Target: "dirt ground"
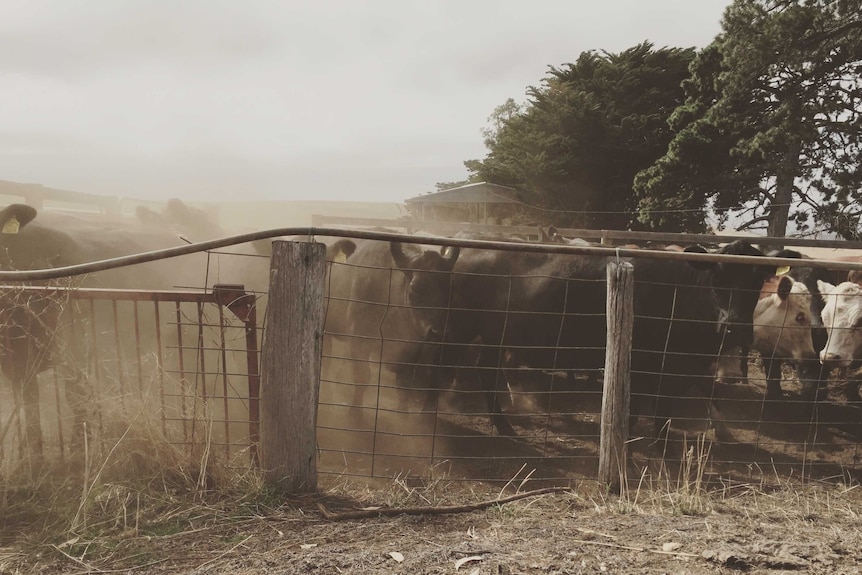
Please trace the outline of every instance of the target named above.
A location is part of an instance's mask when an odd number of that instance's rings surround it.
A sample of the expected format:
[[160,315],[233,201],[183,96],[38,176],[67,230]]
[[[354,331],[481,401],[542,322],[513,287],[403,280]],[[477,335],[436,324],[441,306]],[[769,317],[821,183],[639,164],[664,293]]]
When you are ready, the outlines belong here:
[[[257,483],[220,485],[197,479],[184,462],[174,465],[155,479],[129,481],[129,469],[116,480],[106,473],[81,504],[80,471],[64,483],[56,504],[50,498],[60,489],[47,480],[41,488],[3,486],[0,496],[0,574],[125,573],[147,575],[175,573],[250,575],[308,573],[454,574],[483,575],[606,573],[671,574],[732,573],[862,573],[862,489],[859,485],[860,408],[839,400],[838,390],[829,390],[833,401],[813,412],[803,403],[790,401],[774,406],[762,403],[762,386],[727,385],[720,390],[718,426],[692,443],[704,421],[695,415],[665,443],[633,441],[628,490],[621,496],[610,495],[594,483],[600,396],[589,390],[553,398],[553,408],[537,417],[534,405],[510,411],[521,438],[494,437],[484,416],[466,413],[435,418],[437,444],[428,437],[391,434],[392,445],[351,443],[343,435],[354,426],[335,411],[329,418],[342,427],[320,430],[321,460],[319,494],[298,498],[276,496]],[[469,512],[408,514],[360,519],[325,518],[320,506],[335,514],[369,508],[402,509],[474,504],[549,486],[563,489]],[[370,448],[398,453],[371,467],[361,458]],[[680,414],[705,412],[704,400],[695,398],[680,407]],[[371,471],[389,478],[362,478],[357,475]],[[181,482],[170,474],[187,473]],[[790,400],[799,392],[790,385]],[[643,421],[636,430],[649,431]]]
[[347,496],[343,485],[316,497],[286,501],[273,507],[243,514],[213,507],[176,508],[172,520],[145,521],[91,541],[81,536],[39,545],[8,545],[0,549],[0,573],[132,573],[145,575],[171,573],[255,575],[304,573],[519,574],[616,573],[662,574],[739,573],[862,573],[862,530],[859,523],[860,491],[839,486],[785,487],[772,493],[746,488],[737,492],[684,494],[678,491],[628,493],[626,497],[599,496],[587,485],[563,492],[542,495],[466,513],[330,521],[322,516],[318,503],[335,513],[371,504],[436,505],[492,500],[498,495],[485,487],[460,488],[442,483],[421,491],[396,484]]

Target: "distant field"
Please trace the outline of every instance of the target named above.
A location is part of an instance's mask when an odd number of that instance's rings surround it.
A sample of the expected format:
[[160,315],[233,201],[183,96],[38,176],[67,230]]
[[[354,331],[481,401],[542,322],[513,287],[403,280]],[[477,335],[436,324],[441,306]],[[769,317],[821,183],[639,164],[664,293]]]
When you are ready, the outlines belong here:
[[[406,214],[404,205],[400,203],[336,201],[293,201],[209,202],[194,198],[180,197],[183,201],[194,207],[217,213],[219,222],[227,231],[234,232],[296,226],[311,226],[313,214],[376,219],[395,219]],[[101,217],[105,212],[105,205],[99,202],[105,198],[99,196],[50,189],[37,185],[0,181],[0,207],[14,203],[27,201],[24,191],[34,187],[44,191],[40,209],[51,211],[60,211],[84,217]],[[123,217],[135,219],[135,208],[142,206],[158,211],[164,206],[164,201],[133,198],[115,198],[117,208]]]
[[228,202],[216,204],[219,210],[219,220],[222,226],[231,231],[242,231],[252,229],[264,229],[294,226],[312,226],[312,215],[317,214],[336,216],[395,219],[405,213],[404,204],[375,202],[306,201],[292,202],[266,201],[266,202]]

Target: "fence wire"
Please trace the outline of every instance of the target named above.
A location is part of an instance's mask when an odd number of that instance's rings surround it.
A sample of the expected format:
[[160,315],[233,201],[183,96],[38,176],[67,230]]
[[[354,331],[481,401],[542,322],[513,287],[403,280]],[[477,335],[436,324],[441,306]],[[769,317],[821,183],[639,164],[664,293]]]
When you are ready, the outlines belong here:
[[[406,298],[405,272],[393,264],[388,242],[363,241],[378,244],[382,258],[363,261],[354,257],[335,257],[329,265],[318,418],[319,472],[367,478],[415,477],[419,480],[439,475],[470,481],[506,481],[527,470],[532,479],[559,482],[596,479],[604,358],[604,305],[583,304],[582,293],[604,293],[604,278],[573,281],[571,276],[529,265],[526,269],[436,272],[444,299],[416,307]],[[257,445],[257,355],[262,329],[232,315],[219,302],[198,292],[129,296],[129,292],[75,289],[61,301],[75,317],[41,347],[31,345],[46,337],[33,327],[4,340],[25,339],[36,363],[48,349],[52,368],[38,372],[45,445],[69,456],[75,449],[75,415],[70,407],[68,366],[84,361],[88,415],[106,443],[143,412],[167,441],[189,448],[206,441],[228,456],[255,452]],[[828,374],[826,396],[817,402],[806,400],[798,371],[777,356],[785,398],[767,399],[767,364],[758,352],[722,346],[721,352],[683,350],[651,341],[632,350],[640,359],[633,367],[629,478],[636,480],[644,473],[677,477],[695,457],[708,482],[721,483],[857,477],[862,416],[859,402],[847,393],[847,369]],[[18,398],[4,385],[0,408],[3,458],[11,461],[22,448],[24,432]],[[680,357],[706,367],[709,377],[677,394],[637,383],[669,376],[699,376],[664,370]],[[453,323],[467,319],[478,327],[500,326],[497,339],[481,328],[482,338],[448,338]],[[702,332],[701,320],[668,316],[663,310],[636,307],[636,324],[684,320]],[[18,302],[37,318],[51,308],[37,299],[38,287]],[[672,280],[639,281],[634,289],[657,289],[677,297]],[[559,287],[553,300],[530,299],[530,290],[549,283]],[[490,416],[497,407],[515,434],[503,436]],[[556,254],[547,257],[602,261],[605,256]],[[483,286],[465,298],[458,288],[464,285]],[[267,299],[263,287],[253,293],[261,309]],[[728,364],[748,368],[729,375]],[[30,288],[15,287],[19,296]]]
[[[499,324],[506,335],[495,341],[453,341],[397,327],[414,320],[417,310],[404,301],[404,272],[393,265],[343,259],[329,263],[328,304],[323,350],[318,426],[319,472],[368,478],[405,477],[428,478],[442,472],[449,478],[476,481],[508,481],[527,468],[533,480],[563,481],[596,479],[602,398],[605,308],[589,309],[577,302],[582,290],[605,291],[604,280],[577,281],[536,271],[481,275],[496,289],[469,300],[480,307],[463,307],[464,298],[450,293],[444,306],[430,310],[444,312],[447,323],[466,312],[476,324]],[[846,374],[837,370],[823,377],[827,387],[819,402],[807,399],[792,357],[770,354],[782,372],[783,398],[767,399],[766,363],[759,352],[720,344],[715,348],[680,345],[679,341],[645,342],[636,335],[633,351],[629,479],[687,474],[695,457],[704,481],[717,484],[740,482],[774,483],[789,479],[858,478],[862,429],[861,405],[844,397]],[[673,315],[673,311],[636,305],[635,325],[666,324],[683,333],[715,329],[714,321]],[[677,297],[712,302],[711,286],[679,288],[669,279],[637,281],[634,290],[672,292],[675,307]],[[558,282],[564,287],[553,303],[521,297],[536,282]],[[491,424],[491,396],[517,435],[505,437]],[[512,334],[509,330],[545,326],[548,333]],[[456,265],[448,287],[465,285]],[[577,330],[601,330],[598,337],[580,337]],[[701,367],[691,373],[680,373],[679,368],[694,362]],[[369,291],[355,288],[364,282],[375,286]]]
[[[12,378],[16,369],[22,370],[24,386],[36,392],[38,411],[26,411],[26,391],[2,385],[3,400],[0,409],[2,459],[10,464],[28,453],[28,425],[37,419],[44,457],[81,458],[85,423],[91,448],[108,448],[123,435],[143,433],[151,440],[166,442],[184,451],[204,446],[234,462],[241,453],[257,458],[257,413],[248,406],[257,400],[256,371],[258,348],[247,344],[250,331],[256,343],[261,334],[256,322],[245,321],[227,309],[228,303],[254,304],[260,298],[248,293],[244,302],[228,302],[219,293],[235,300],[244,291],[232,285],[227,291],[188,291],[116,290],[61,287],[0,286],[4,312],[0,353],[6,379]],[[11,309],[20,312],[11,317]]]

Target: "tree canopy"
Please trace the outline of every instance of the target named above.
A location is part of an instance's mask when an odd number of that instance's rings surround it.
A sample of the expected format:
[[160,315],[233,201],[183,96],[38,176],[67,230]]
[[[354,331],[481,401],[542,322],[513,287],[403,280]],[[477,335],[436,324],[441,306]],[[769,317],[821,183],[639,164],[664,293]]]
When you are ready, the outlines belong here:
[[582,53],[576,62],[550,68],[540,87],[529,87],[527,103],[520,105],[511,99],[495,109],[483,134],[488,153],[484,159],[465,161],[472,181],[483,180],[509,186],[520,191],[525,202],[547,209],[554,223],[587,227],[626,228],[636,224],[637,199],[632,195],[632,181],[635,174],[653,164],[665,151],[674,134],[668,124],[668,117],[686,98],[680,83],[689,76],[688,68],[695,55],[694,49],[666,48],[656,49],[648,42],[616,54],[592,51]]
[[484,159],[466,161],[470,181],[484,180],[517,188],[525,202],[546,209],[553,222],[578,226],[701,232],[714,223],[763,231],[772,236],[785,236],[789,223],[802,232],[828,231],[859,240],[862,228],[862,0],[732,0],[722,19],[722,32],[703,50],[664,48],[656,50],[648,41],[618,54],[588,50],[573,63],[551,68],[538,87],[529,87],[524,105],[510,99],[495,109],[483,134],[488,153]]
[[858,238],[862,176],[859,141],[862,136],[862,0],[736,0],[725,10],[721,33],[712,44],[699,53],[691,65],[691,75],[684,83],[686,101],[670,116],[670,127],[676,133],[663,157],[637,175],[634,182],[641,222],[650,228],[673,231],[703,231],[709,207],[718,214],[720,225],[732,220],[737,228],[765,229],[769,236],[785,236],[788,220],[803,230],[830,230],[848,238]]

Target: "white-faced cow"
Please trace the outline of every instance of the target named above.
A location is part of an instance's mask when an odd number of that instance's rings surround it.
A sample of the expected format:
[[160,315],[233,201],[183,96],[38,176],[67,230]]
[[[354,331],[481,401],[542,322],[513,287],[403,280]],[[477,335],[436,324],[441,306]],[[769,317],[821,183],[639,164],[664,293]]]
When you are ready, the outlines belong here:
[[823,364],[828,367],[848,368],[862,358],[862,287],[856,283],[848,281],[835,285],[822,281],[818,282],[823,299],[825,303],[822,313],[822,320],[828,335],[826,344],[820,353],[820,359]]
[[[767,399],[774,400],[784,397],[781,387],[781,364],[786,363],[796,371],[802,387],[801,398],[807,401],[815,401],[824,398],[830,370],[819,362],[818,352],[825,346],[827,337],[821,318],[824,303],[818,283],[830,279],[835,274],[827,269],[807,266],[801,263],[793,266],[783,274],[794,281],[791,293],[802,290],[796,284],[804,284],[810,297],[800,294],[785,301],[777,290],[780,278],[773,278],[765,283],[755,315],[755,340],[752,347],[761,353],[767,378]],[[743,380],[748,379],[748,349],[742,348],[737,377]],[[768,253],[769,257],[804,259],[803,253],[793,250],[784,249]],[[735,366],[730,366],[729,357],[719,365],[719,375],[727,371],[732,373]],[[806,319],[810,322],[810,344],[801,327]],[[808,313],[798,307],[800,301],[809,301]],[[757,324],[768,324],[768,328],[757,330]]]
[[767,381],[767,399],[778,399],[782,397],[781,382],[781,364],[789,363],[796,367],[803,385],[803,397],[813,396],[819,383],[820,367],[812,335],[812,296],[807,286],[789,275],[783,275],[769,279],[766,283],[754,311],[754,342],[752,347],[762,355]]

